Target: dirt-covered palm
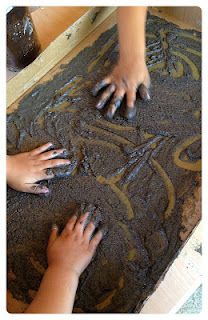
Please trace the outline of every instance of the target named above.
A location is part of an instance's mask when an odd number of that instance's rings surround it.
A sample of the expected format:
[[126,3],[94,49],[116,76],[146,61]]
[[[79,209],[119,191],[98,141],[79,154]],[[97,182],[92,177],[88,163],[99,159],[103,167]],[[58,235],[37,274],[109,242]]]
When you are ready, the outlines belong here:
[[130,63],[123,63],[121,60],[115,67],[110,75],[103,79],[101,82],[97,83],[93,89],[93,95],[96,96],[101,89],[107,87],[102,94],[96,106],[97,109],[102,109],[107,103],[111,98],[111,100],[106,112],[106,116],[108,119],[112,119],[117,109],[119,108],[124,97],[126,94],[126,100],[125,117],[129,119],[133,119],[136,114],[136,110],[135,103],[137,90],[139,90],[140,97],[144,100],[150,100],[149,88],[150,86],[150,79],[148,70],[145,62],[139,61],[136,64],[134,60]]
[[52,173],[48,174],[47,169],[56,167],[58,166],[70,164],[70,161],[66,159],[52,159],[59,155],[63,154],[65,149],[59,149],[47,151],[52,145],[52,143],[47,143],[29,152],[26,152],[15,155],[7,156],[7,182],[10,187],[18,191],[39,194],[43,193],[45,194],[49,192],[49,189],[45,186],[41,185],[37,183],[38,181],[51,179],[55,176]]

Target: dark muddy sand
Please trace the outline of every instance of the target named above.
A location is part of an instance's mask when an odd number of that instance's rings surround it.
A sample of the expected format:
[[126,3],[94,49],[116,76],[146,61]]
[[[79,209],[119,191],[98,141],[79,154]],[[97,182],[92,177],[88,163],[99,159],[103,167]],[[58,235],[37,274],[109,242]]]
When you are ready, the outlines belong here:
[[95,107],[97,99],[92,96],[91,91],[94,84],[110,72],[118,57],[117,31],[115,27],[103,33],[95,43],[81,52],[67,65],[62,66],[62,70],[52,81],[39,85],[20,102],[18,110],[9,115],[7,122],[8,154],[14,154],[32,149],[48,141],[53,142],[55,148],[65,147],[68,151],[68,156],[73,162],[72,166],[56,169],[56,175],[63,177],[48,182],[51,192],[48,197],[42,197],[20,193],[8,188],[7,230],[8,234],[8,288],[14,297],[28,304],[38,287],[47,264],[46,257],[46,248],[51,226],[54,222],[63,227],[76,208],[83,204],[92,204],[99,209],[96,219],[97,223],[108,230],[92,262],[81,277],[75,303],[75,312],[133,312],[140,309],[144,300],[152,293],[158,280],[179,252],[183,244],[179,234],[186,231],[181,221],[183,201],[191,196],[198,183],[200,172],[201,141],[200,137],[201,125],[200,34],[192,31],[180,30],[174,25],[149,15],[147,27],[147,63],[152,75],[151,102],[144,102],[138,97],[136,104],[138,109],[137,118],[129,123],[122,116],[123,105],[112,122],[108,122]]

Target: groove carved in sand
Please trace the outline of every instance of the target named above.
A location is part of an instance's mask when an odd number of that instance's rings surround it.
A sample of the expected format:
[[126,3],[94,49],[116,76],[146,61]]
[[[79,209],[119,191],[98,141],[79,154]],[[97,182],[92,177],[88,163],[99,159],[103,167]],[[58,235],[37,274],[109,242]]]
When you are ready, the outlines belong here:
[[192,137],[191,137],[184,141],[184,142],[177,146],[175,151],[173,154],[174,163],[179,167],[185,169],[192,171],[201,171],[201,160],[197,160],[196,162],[184,161],[180,159],[180,156],[183,151],[184,151],[191,145],[195,142],[200,140],[201,139],[201,135],[197,135]]
[[108,50],[109,49],[115,44],[116,36],[116,34],[114,34],[107,42],[102,48],[99,52],[96,58],[92,61],[90,63],[87,67],[87,69],[88,73],[92,72],[97,64],[104,55]]
[[121,227],[125,234],[127,241],[128,239],[128,244],[129,248],[127,256],[127,261],[134,261],[137,255],[137,251],[135,247],[134,246],[132,237],[128,227],[126,224],[120,221],[118,221],[117,224]]
[[[199,80],[200,76],[199,70],[196,64],[192,60],[190,56],[188,57],[184,52],[188,53],[197,57],[201,58],[201,52],[192,48],[188,47],[184,47],[179,45],[168,39],[169,31],[161,29],[158,36],[152,42],[147,45],[146,56],[146,60],[148,68],[150,72],[154,72],[160,69],[169,71],[170,75],[175,78],[181,78],[184,74],[184,63],[186,63],[190,68],[193,79]],[[184,32],[180,32],[174,31],[175,36],[179,38],[184,37],[193,41],[194,42],[201,42],[200,38],[192,34]],[[172,63],[169,58],[170,55],[178,59]],[[169,64],[171,62],[172,67],[170,68]],[[171,44],[171,48],[169,48],[169,43]]]
[[158,173],[161,177],[165,185],[167,191],[168,199],[168,205],[164,213],[165,220],[166,219],[168,219],[171,215],[173,211],[175,204],[175,190],[171,180],[165,171],[159,163],[159,162],[152,158],[151,161],[153,164]]
[[172,50],[170,50],[171,53],[176,56],[179,57],[186,62],[189,66],[191,70],[193,78],[196,80],[199,80],[200,76],[197,66],[192,62],[190,58],[189,58],[184,54],[180,52]]
[[113,183],[109,180],[108,180],[102,176],[98,176],[97,179],[97,180],[99,183],[109,185],[113,192],[117,195],[120,200],[125,206],[127,210],[127,214],[128,220],[130,220],[134,218],[134,214],[130,201],[125,193],[118,188],[115,183]]
[[174,32],[180,36],[180,37],[184,37],[195,41],[200,43],[201,41],[201,39],[195,35],[182,31],[176,31]]
[[163,137],[159,135],[160,136],[153,136],[153,138],[151,134],[151,138],[144,142],[139,145],[133,147],[126,151],[128,155],[129,160],[127,162],[124,166],[119,168],[109,177],[107,177],[109,182],[117,182],[121,180],[121,184],[123,187],[123,191],[127,192],[128,184],[136,178],[139,174],[143,168],[148,162],[149,159],[166,140],[167,139]]
[[31,256],[30,258],[30,262],[33,267],[36,271],[42,275],[45,273],[45,269],[40,263],[34,256]]
[[81,142],[83,142],[87,144],[98,145],[103,146],[109,148],[118,152],[121,152],[120,148],[114,144],[109,142],[97,139],[86,138],[84,137],[79,137],[77,140]]
[[119,135],[108,131],[104,129],[100,128],[90,125],[87,124],[85,127],[88,129],[93,132],[93,131],[102,136],[105,135],[109,137],[110,137],[115,140],[119,143],[122,144],[126,144],[130,146],[134,146],[134,144],[125,138],[120,136]]
[[127,131],[136,131],[136,128],[131,126],[125,126],[118,124],[113,123],[105,120],[103,119],[99,119],[95,121],[97,123],[106,127],[106,126],[111,129],[113,130],[124,131],[124,132]]
[[176,61],[175,66],[175,68],[171,70],[171,76],[174,78],[179,78],[183,76],[184,74],[184,69],[183,65],[180,61]]
[[75,76],[72,78],[67,82],[59,89],[55,91],[55,95],[58,96],[62,96],[67,93],[70,93],[72,89],[73,88],[77,86],[77,84],[79,84],[83,79],[83,77],[81,76]]
[[104,309],[109,306],[112,302],[113,297],[117,294],[116,293],[124,287],[124,280],[123,276],[121,276],[118,283],[118,287],[112,290],[111,293],[98,304],[95,306],[98,312],[99,311],[100,311]]

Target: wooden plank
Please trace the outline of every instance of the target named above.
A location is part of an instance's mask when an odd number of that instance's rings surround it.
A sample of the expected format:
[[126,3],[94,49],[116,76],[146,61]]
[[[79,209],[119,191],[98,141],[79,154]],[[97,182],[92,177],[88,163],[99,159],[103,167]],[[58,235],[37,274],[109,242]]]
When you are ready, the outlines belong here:
[[52,6],[48,7],[41,7],[33,12],[31,13],[32,17],[38,36],[41,46],[42,50],[45,50],[48,45],[53,41],[70,26],[75,22],[88,11],[90,10],[90,7],[74,7],[70,6],[66,7],[57,7]]
[[116,7],[106,7],[102,8],[94,8],[90,10],[65,31],[55,40],[36,58],[34,62],[24,69],[8,82],[7,87],[7,107],[13,103],[29,89],[35,84],[46,74],[58,63],[72,50],[90,34],[94,30],[111,14],[115,11]]

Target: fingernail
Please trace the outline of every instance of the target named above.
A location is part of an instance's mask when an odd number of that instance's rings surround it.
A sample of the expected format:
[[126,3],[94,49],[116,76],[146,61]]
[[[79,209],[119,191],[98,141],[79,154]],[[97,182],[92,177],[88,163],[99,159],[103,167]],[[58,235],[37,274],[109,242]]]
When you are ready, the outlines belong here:
[[102,109],[104,105],[104,102],[100,101],[102,102],[99,102],[96,106],[97,109]]
[[135,105],[132,109],[132,107],[127,107],[125,111],[125,117],[129,120],[131,120],[135,118],[136,114],[136,108]]
[[85,219],[89,214],[89,212],[83,212],[85,213],[80,213],[80,218],[85,220]]
[[107,227],[103,227],[99,230],[102,232],[104,238],[108,233],[108,231]]
[[100,104],[99,102],[96,106],[97,109],[100,109],[101,102]]
[[47,151],[49,151],[53,150],[54,146],[50,141],[48,144]]
[[146,100],[146,101],[151,99],[150,96],[148,88],[144,94],[144,100]]
[[51,229],[58,229],[58,228],[57,224],[53,223],[55,224],[52,224]]
[[40,184],[41,193],[48,193],[49,191],[49,189],[45,186],[41,186]]
[[106,112],[105,117],[110,120],[114,119],[113,118],[114,113],[110,110]]
[[151,99],[149,92],[147,91],[146,95],[146,99],[148,100],[152,100]]

